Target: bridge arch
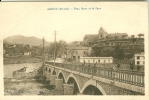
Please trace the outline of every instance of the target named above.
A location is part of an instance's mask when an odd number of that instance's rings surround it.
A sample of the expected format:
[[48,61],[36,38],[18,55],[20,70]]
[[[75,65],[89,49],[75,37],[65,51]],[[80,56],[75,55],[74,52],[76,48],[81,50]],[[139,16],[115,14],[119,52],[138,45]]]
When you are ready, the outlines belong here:
[[56,75],[57,73],[56,74],[56,69],[52,68],[51,71],[52,69],[51,74],[52,75]]
[[52,71],[50,67],[48,69],[49,74],[50,73],[52,72]]
[[45,68],[45,71],[49,70],[48,69],[47,65]]
[[78,81],[75,76],[71,73],[70,75],[69,73],[69,75],[65,81],[65,83],[68,83],[69,79],[73,78],[76,83],[76,84],[78,88],[80,94],[80,89],[81,91],[80,86],[78,82]]
[[57,78],[59,78],[61,74],[63,77],[64,81],[64,83],[66,79],[64,74],[63,71],[60,70],[57,74]]
[[99,84],[94,80],[91,79],[87,81],[83,86],[80,91],[80,93],[83,93],[85,89],[89,86],[93,86],[99,89],[99,90],[103,95],[107,95],[103,88],[99,85],[101,84]]

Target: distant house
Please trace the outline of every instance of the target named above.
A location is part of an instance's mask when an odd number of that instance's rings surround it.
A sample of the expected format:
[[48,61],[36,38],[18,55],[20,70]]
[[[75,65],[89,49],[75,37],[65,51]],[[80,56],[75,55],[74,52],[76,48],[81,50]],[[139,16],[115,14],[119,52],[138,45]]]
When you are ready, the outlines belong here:
[[135,59],[135,65],[144,65],[145,63],[145,59],[144,52],[140,52],[142,53],[138,53],[134,55]]
[[65,61],[66,57],[66,54],[62,54],[61,57],[62,61]]
[[31,52],[24,52],[24,55],[27,56],[31,55]]
[[80,57],[80,62],[83,63],[113,63],[113,57]]
[[79,61],[80,57],[86,57],[90,55],[92,50],[92,47],[88,47],[81,46],[77,47],[67,47],[66,50],[67,48],[67,53],[66,58],[68,59],[70,59],[68,58],[73,59],[73,61]]

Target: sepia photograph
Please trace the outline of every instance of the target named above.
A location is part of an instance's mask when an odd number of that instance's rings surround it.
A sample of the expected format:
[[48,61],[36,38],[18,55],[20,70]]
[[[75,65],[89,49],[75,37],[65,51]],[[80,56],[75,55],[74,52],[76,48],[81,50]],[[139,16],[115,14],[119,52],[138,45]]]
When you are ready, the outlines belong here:
[[0,14],[1,12],[0,21],[0,34],[2,34],[2,47],[3,51],[2,56],[3,63],[2,64],[3,68],[2,72],[3,88],[4,97],[11,96],[51,96],[55,95],[59,96],[78,95],[94,95],[102,97],[103,95],[108,96],[141,96],[145,96],[148,87],[146,83],[148,80],[146,75],[148,68],[146,59],[147,59],[148,50],[146,49],[148,45],[148,2],[96,2],[88,3],[82,2],[78,3],[67,2],[63,3],[49,2],[2,2],[0,5]]

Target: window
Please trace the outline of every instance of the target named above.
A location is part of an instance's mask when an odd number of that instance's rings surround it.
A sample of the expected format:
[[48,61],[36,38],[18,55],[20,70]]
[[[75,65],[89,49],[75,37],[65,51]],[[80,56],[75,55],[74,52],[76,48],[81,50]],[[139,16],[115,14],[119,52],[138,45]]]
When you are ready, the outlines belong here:
[[84,62],[85,65],[85,60],[83,60]]
[[94,64],[94,60],[93,58],[93,62]]
[[106,60],[104,60],[104,63],[106,63]]
[[98,63],[100,63],[100,60],[98,60]]
[[140,59],[139,55],[138,57],[137,55],[137,59]]
[[51,71],[49,67],[49,69],[49,74]]
[[140,63],[140,61],[137,61],[138,66]]
[[78,59],[80,59],[80,56],[78,56]]
[[145,63],[145,61],[143,61],[143,66]]

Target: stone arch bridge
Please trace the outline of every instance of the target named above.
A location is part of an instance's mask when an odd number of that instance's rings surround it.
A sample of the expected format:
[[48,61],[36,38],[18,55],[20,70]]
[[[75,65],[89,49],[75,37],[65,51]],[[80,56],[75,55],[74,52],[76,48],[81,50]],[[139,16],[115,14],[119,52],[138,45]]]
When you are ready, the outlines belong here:
[[143,95],[145,94],[144,85],[144,73],[139,72],[135,73],[135,72],[118,71],[103,69],[96,68],[96,70],[90,67],[79,66],[75,66],[67,64],[60,64],[56,63],[55,66],[51,63],[47,62],[44,66],[43,75],[47,77],[47,80],[50,80],[50,85],[55,85],[55,90],[59,91],[62,95],[73,95],[77,94],[96,95]]

